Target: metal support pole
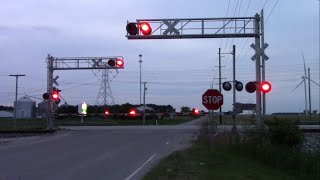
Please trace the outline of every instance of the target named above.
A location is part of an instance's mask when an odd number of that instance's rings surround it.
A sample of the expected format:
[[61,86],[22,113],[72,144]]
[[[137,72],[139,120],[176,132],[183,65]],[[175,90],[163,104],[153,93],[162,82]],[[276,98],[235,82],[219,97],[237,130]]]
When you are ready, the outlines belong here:
[[143,125],[145,125],[145,99],[146,85],[147,82],[143,82],[144,86],[143,100]]
[[[264,45],[264,17],[263,8],[261,11],[261,22],[260,20],[261,26],[261,45]],[[263,110],[262,115],[262,119],[263,121],[265,114],[266,116],[266,93],[263,93],[262,96],[262,110]],[[262,81],[265,81],[265,60],[263,55],[262,58]]]
[[48,67],[47,68],[47,86],[48,92],[50,95],[48,106],[49,112],[48,110],[47,121],[47,128],[49,129],[53,129],[54,126],[53,121],[54,117],[53,112],[54,114],[53,106],[53,102],[51,94],[53,93],[53,59],[54,61],[53,57],[48,54],[47,63]]
[[[257,121],[257,125],[260,127],[264,126],[263,125],[263,123],[261,119],[261,92],[259,88],[257,88],[256,93],[256,105]],[[260,41],[260,25],[259,27],[260,22],[260,18],[259,14],[256,14],[255,16],[254,33],[256,34],[255,41],[256,51],[260,49],[261,48]],[[257,56],[255,62],[256,60],[256,81],[258,87],[261,82],[261,75],[260,60],[260,56]],[[257,51],[256,53],[258,53]]]
[[103,77],[102,80],[104,85],[103,88],[104,86],[103,93],[103,102],[104,108],[107,104],[107,80],[109,84],[109,74],[108,69],[103,69],[105,70],[102,70],[103,75],[101,76]]
[[309,94],[309,118],[311,119],[312,110],[311,103],[311,81],[310,72],[310,68],[308,68],[308,80]]
[[[219,48],[219,90],[221,93],[221,48]],[[222,123],[222,114],[221,116],[222,111],[222,107],[220,107],[219,110],[219,116],[220,126]]]
[[142,55],[142,54],[139,55],[140,61],[139,59],[140,67],[140,95],[139,102],[141,106],[141,82],[142,84],[141,79],[141,67],[142,59],[141,61]]
[[12,75],[8,75],[16,78],[16,87],[15,94],[14,109],[14,125],[16,125],[16,116],[17,118],[16,111],[16,105],[18,93],[18,78],[21,76],[26,76],[23,74],[24,75],[20,74],[16,74]]
[[[232,53],[233,57],[233,106],[235,106],[236,100],[236,86],[235,88],[236,84],[236,69],[235,65],[236,67],[235,58],[236,50],[235,45],[233,45],[233,49]],[[235,134],[237,132],[236,119],[236,115],[237,114],[233,113],[232,117],[233,121],[233,125],[232,130]]]

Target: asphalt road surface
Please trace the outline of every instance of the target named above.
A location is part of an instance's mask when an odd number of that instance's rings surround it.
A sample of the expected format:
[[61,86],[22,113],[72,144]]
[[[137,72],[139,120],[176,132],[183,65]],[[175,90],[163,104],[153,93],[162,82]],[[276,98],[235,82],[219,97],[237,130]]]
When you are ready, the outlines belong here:
[[174,151],[188,146],[196,130],[191,126],[184,126],[177,128],[179,126],[160,126],[140,127],[68,127],[70,130],[64,130],[55,134],[49,135],[11,139],[0,139],[0,180],[70,180],[74,179],[79,180],[86,180],[90,179],[99,180],[124,180],[139,179],[161,158]]

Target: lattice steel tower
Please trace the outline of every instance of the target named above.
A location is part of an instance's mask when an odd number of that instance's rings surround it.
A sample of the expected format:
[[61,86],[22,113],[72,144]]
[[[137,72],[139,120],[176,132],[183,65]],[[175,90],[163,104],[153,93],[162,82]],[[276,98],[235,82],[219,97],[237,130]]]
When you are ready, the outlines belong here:
[[114,75],[113,70],[114,69],[102,69],[101,72],[101,83],[99,91],[97,97],[96,101],[97,105],[113,105],[115,104],[113,94],[112,96],[112,92],[110,84],[113,79],[117,76],[118,72],[117,70],[114,70],[116,72]]

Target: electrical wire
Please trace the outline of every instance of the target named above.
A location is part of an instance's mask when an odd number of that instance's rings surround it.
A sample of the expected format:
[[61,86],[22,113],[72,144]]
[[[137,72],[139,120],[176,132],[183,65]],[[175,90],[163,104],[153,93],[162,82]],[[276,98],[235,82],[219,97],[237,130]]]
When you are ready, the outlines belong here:
[[275,4],[273,6],[270,12],[265,21],[265,23],[267,23],[269,18],[273,12],[274,8],[276,7],[279,2],[279,0],[277,0]]

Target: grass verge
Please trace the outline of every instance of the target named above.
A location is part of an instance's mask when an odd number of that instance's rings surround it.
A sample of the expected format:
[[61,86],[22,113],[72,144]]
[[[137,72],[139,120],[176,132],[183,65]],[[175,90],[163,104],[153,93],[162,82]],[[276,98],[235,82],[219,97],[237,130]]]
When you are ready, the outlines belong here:
[[[74,119],[56,120],[55,123],[56,125],[61,126],[69,126],[67,125],[76,126],[100,126],[98,125],[105,126],[127,126],[142,125],[143,121],[140,119],[119,120],[115,119],[92,118],[85,118],[83,123],[81,123],[79,119]],[[162,125],[175,125],[191,121],[193,118],[191,117],[189,118],[184,118],[166,119],[162,119],[157,121],[155,120],[146,120],[145,126],[146,125],[157,125],[155,124]]]
[[[252,179],[267,180],[273,179],[274,180],[291,180],[302,179],[307,180],[319,179],[320,175],[316,170],[309,172],[303,172],[290,168],[282,166],[278,167],[273,166],[252,155],[248,149],[249,148],[246,144],[236,143],[224,143],[229,140],[223,139],[223,144],[218,142],[208,143],[207,140],[203,141],[197,141],[191,148],[184,150],[175,152],[164,159],[143,178],[145,180],[162,180],[167,179],[182,180],[195,180],[199,179],[203,180],[226,179],[248,180]],[[310,160],[316,163],[316,160]],[[314,167],[319,167],[319,161],[317,166]]]

